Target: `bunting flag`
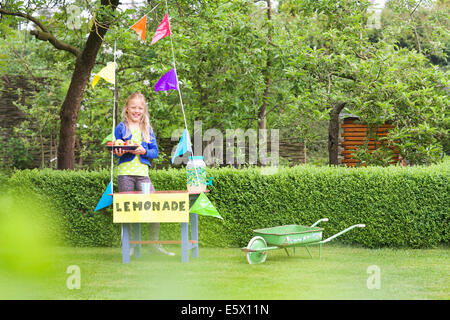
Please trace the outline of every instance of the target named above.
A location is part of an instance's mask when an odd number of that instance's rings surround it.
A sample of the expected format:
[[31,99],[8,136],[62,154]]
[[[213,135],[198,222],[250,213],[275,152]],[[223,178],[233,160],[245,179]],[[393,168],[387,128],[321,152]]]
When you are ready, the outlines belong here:
[[172,157],[172,164],[173,164],[176,157],[184,155],[188,151],[192,153],[192,144],[190,138],[189,132],[185,129],[182,135],[178,144],[175,152]]
[[215,217],[223,220],[216,208],[214,206],[203,192],[201,192],[199,196],[195,202],[190,209],[189,213],[193,213],[202,215]]
[[98,82],[100,78],[102,78],[108,82],[112,84],[115,84],[115,62],[109,62],[106,67],[105,67],[98,73],[94,76],[92,83],[92,87],[95,88],[95,86]]
[[145,36],[147,19],[147,15],[146,15],[129,28],[133,29],[136,33],[137,32],[140,37],[145,44]]
[[106,207],[112,204],[113,203],[112,188],[112,182],[110,182],[107,187],[102,196],[95,209],[95,211],[97,211]]
[[168,14],[166,13],[164,18],[160,25],[157,28],[154,36],[150,45],[152,45],[161,39],[172,34],[170,28],[170,24]]
[[115,139],[114,135],[113,134],[112,132],[111,134],[110,134],[103,139],[102,144],[104,144],[108,142],[109,141],[114,141]]
[[155,90],[156,92],[161,91],[174,90],[179,90],[177,77],[176,73],[175,68],[173,68],[161,77],[155,85]]

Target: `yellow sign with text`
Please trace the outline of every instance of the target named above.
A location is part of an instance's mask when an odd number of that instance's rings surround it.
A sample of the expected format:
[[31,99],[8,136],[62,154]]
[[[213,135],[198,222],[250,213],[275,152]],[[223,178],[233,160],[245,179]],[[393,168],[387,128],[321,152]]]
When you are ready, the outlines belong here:
[[182,192],[178,193],[162,193],[140,194],[114,194],[113,199],[113,223],[142,223],[165,222],[189,222],[189,196],[188,192]]

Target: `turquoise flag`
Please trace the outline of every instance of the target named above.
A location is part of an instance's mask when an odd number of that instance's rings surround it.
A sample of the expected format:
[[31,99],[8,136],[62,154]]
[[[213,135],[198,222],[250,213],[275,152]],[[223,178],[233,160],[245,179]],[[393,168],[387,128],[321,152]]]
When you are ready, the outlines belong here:
[[108,206],[112,204],[113,202],[112,190],[112,186],[111,182],[110,182],[107,187],[102,196],[95,209],[95,212]]
[[182,136],[181,137],[176,150],[172,157],[172,164],[173,164],[176,157],[184,155],[185,153],[189,151],[192,152],[192,144],[190,138],[189,132],[185,129]]

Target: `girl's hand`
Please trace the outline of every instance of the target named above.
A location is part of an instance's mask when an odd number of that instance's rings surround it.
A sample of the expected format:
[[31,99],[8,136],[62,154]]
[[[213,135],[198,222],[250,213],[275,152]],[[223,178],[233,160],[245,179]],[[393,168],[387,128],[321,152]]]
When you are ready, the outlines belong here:
[[147,152],[142,146],[138,146],[138,148],[134,150],[130,150],[129,152],[136,155],[145,155]]
[[121,149],[123,148],[117,148],[119,149],[114,149],[114,152],[116,156],[120,157],[127,152],[129,151],[123,150]]

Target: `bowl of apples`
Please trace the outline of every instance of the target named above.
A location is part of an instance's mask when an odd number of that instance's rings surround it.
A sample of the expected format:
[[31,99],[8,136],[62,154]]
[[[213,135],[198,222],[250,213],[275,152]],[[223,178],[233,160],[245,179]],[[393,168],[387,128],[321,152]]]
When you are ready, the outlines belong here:
[[120,139],[113,141],[108,141],[107,144],[107,148],[110,150],[115,150],[119,149],[126,150],[134,150],[138,148],[139,146],[140,145],[136,143],[129,140],[124,141]]

